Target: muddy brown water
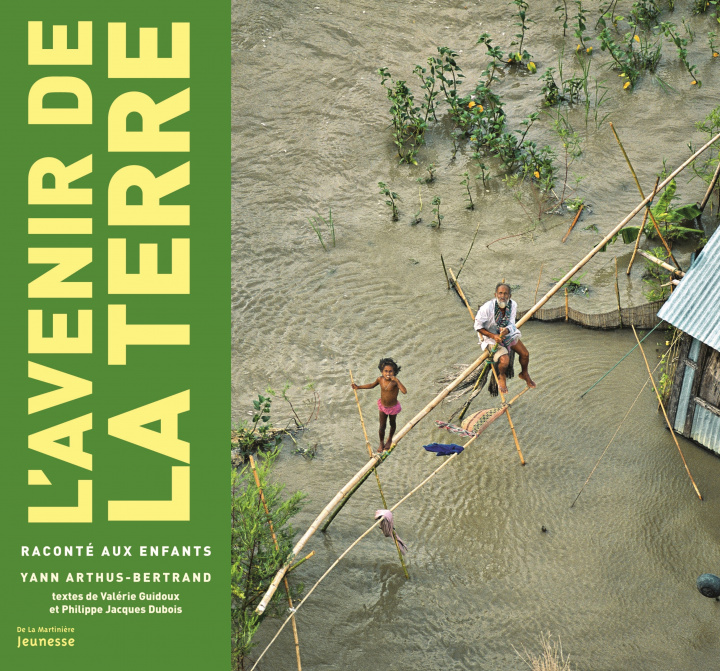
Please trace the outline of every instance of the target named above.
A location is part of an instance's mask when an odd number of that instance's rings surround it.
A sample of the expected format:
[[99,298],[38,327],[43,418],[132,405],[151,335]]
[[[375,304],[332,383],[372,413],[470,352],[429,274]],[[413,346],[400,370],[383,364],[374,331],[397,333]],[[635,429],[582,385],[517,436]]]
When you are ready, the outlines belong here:
[[[268,385],[278,390],[291,381],[290,398],[303,405],[301,386],[311,381],[321,400],[319,417],[297,441],[318,451],[311,462],[294,453],[288,440],[274,475],[309,496],[295,527],[301,532],[368,458],[347,371],[350,366],[358,383],[373,381],[380,356],[395,356],[406,388],[400,427],[441,390],[435,381],[457,364],[470,364],[480,353],[467,310],[446,286],[439,254],[457,271],[479,222],[481,229],[460,280],[473,307],[489,298],[496,282],[505,277],[522,309],[532,305],[542,264],[541,295],[640,201],[607,123],[596,126],[592,106],[587,126],[583,106],[570,110],[570,120],[583,138],[583,153],[570,168],[570,184],[589,206],[565,245],[559,244],[572,215],[547,215],[536,225],[532,192],[523,190],[520,202],[499,178],[473,188],[476,210],[465,210],[462,173],[477,174],[468,151],[461,150],[453,161],[447,120],[432,126],[416,167],[398,166],[390,136],[388,104],[375,70],[382,65],[414,86],[412,68],[446,44],[457,51],[469,90],[487,62],[476,37],[486,30],[505,50],[517,29],[505,2],[234,1],[232,9],[232,148],[233,152],[232,421],[246,417],[253,398]],[[574,508],[569,507],[648,377],[637,351],[582,400],[578,397],[635,344],[631,331],[594,332],[563,324],[528,323],[522,329],[538,389],[523,396],[512,414],[528,465],[521,468],[506,421],[502,420],[396,512],[397,531],[409,545],[407,582],[390,541],[373,532],[329,575],[297,614],[304,668],[316,670],[526,669],[518,650],[538,651],[541,633],[554,635],[579,669],[596,671],[718,669],[720,604],[702,597],[694,586],[698,574],[720,571],[720,459],[686,441],[679,440],[705,501],[698,501],[649,387],[643,391]],[[697,36],[688,51],[704,86],[691,88],[673,50],[666,45],[658,73],[673,91],[647,76],[628,94],[595,39],[590,80],[608,88],[599,116],[609,113],[648,192],[664,158],[674,168],[706,137],[694,127],[719,102],[720,66],[706,47],[711,16],[689,17]],[[503,94],[511,128],[540,107],[540,73],[557,62],[563,43],[553,1],[532,2],[526,44],[540,70],[536,77],[505,73],[496,88]],[[459,403],[445,403],[409,434],[379,471],[389,503],[394,503],[440,463],[422,444],[458,440],[434,427],[433,419],[446,419]],[[371,478],[324,535],[318,533],[306,547],[316,553],[294,576],[308,587],[371,523],[380,498]],[[622,305],[643,303],[642,266],[625,275],[630,250],[619,242],[586,266],[587,296],[571,297],[571,305],[586,312],[615,307],[614,258],[618,256]],[[295,668],[291,629],[287,628],[260,664],[266,670]],[[332,208],[337,243],[325,253],[306,220]],[[376,389],[359,394],[372,442],[377,439]],[[376,184],[382,180],[401,196],[399,221],[392,222]],[[683,203],[701,200],[705,186],[689,174],[678,180]],[[560,145],[545,116],[529,133],[538,144]],[[645,342],[652,366],[664,348],[666,333],[657,331]],[[444,218],[440,231],[429,226],[433,195],[441,196]],[[279,622],[266,620],[257,635],[258,653],[276,632]],[[418,185],[429,162],[437,166],[435,183]],[[574,39],[567,37],[564,69],[572,71]],[[282,401],[273,402],[276,425],[290,414]],[[690,15],[690,3],[677,2],[674,22]],[[422,223],[411,226],[421,188]],[[492,399],[484,392],[473,408],[492,407]],[[688,249],[678,248],[680,263],[688,265]],[[514,379],[511,394],[523,387]]]

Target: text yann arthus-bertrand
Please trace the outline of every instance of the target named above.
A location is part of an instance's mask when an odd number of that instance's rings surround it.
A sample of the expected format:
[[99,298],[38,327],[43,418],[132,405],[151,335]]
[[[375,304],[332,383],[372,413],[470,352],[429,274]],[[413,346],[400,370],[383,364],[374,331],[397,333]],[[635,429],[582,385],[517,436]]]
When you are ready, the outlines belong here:
[[[28,173],[28,263],[51,267],[28,284],[28,377],[56,387],[28,398],[28,414],[38,413],[93,394],[92,380],[68,372],[66,362],[78,359],[64,356],[93,353],[93,323],[107,319],[107,367],[127,366],[127,347],[156,346],[190,344],[190,323],[150,324],[133,321],[132,295],[190,294],[190,204],[161,204],[160,199],[190,184],[190,131],[163,131],[160,126],[190,110],[190,23],[175,23],[161,28],[172,36],[171,57],[158,56],[158,28],[139,28],[139,56],[127,57],[128,28],[125,23],[100,24],[107,33],[107,78],[133,82],[132,87],[152,91],[157,80],[178,80],[177,92],[158,101],[143,91],[129,90],[115,97],[107,111],[107,147],[97,147],[95,152],[167,152],[177,166],[159,175],[140,165],[127,165],[114,172],[107,185],[107,212],[93,209],[93,189],[72,184],[93,172],[93,146],[77,161],[75,153],[87,151],[75,141],[67,147],[72,160],[61,155],[45,156],[31,163]],[[176,393],[107,418],[107,434],[185,464],[174,467],[168,459],[167,481],[171,481],[171,497],[164,500],[108,500],[107,519],[111,521],[181,521],[190,519],[190,444],[178,437],[179,414],[190,411],[190,388],[179,388]],[[34,127],[51,125],[60,135],[68,126],[93,125],[92,90],[82,77],[93,64],[93,21],[77,22],[77,47],[69,48],[67,25],[52,25],[52,41],[44,40],[42,21],[28,22],[28,65],[44,75],[56,65],[63,76],[32,77],[27,103],[30,138]],[[52,498],[58,505],[28,508],[29,523],[92,522],[93,455],[82,446],[95,421],[92,413],[73,416],[28,435],[28,449],[77,467],[77,493],[64,489]],[[93,282],[73,280],[73,275],[93,263],[93,226],[102,231],[107,226],[107,311],[86,309],[93,294]],[[158,273],[158,244],[129,244],[123,233],[124,227],[147,227],[150,232],[171,226],[171,273]],[[52,461],[44,469],[28,469],[28,486],[51,485]],[[67,107],[49,106],[47,95],[60,93],[77,103]],[[66,206],[87,208],[88,217],[69,218]],[[77,300],[77,309],[58,308],[52,299]],[[128,204],[128,189],[141,190],[141,204]],[[142,119],[140,130],[128,130],[128,116]],[[139,259],[139,272],[127,272],[127,259]],[[77,67],[77,76],[67,76],[68,66]],[[60,239],[68,243],[49,247],[47,242]],[[160,421],[160,432],[144,426]],[[153,372],[139,371],[139,378]],[[104,425],[105,417],[94,423]]]

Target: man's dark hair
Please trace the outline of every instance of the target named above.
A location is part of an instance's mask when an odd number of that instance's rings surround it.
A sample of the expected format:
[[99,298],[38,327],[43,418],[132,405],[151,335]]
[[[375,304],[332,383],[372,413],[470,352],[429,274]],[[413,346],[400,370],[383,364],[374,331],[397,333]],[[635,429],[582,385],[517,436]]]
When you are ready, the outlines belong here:
[[400,372],[401,368],[392,358],[382,358],[379,363],[378,369],[382,372],[384,367],[389,365],[393,367],[394,371],[394,375],[396,375]]
[[512,290],[509,284],[502,282],[500,284],[499,282],[496,286],[495,292],[497,292],[500,287],[503,286],[507,287],[509,293],[512,294]]

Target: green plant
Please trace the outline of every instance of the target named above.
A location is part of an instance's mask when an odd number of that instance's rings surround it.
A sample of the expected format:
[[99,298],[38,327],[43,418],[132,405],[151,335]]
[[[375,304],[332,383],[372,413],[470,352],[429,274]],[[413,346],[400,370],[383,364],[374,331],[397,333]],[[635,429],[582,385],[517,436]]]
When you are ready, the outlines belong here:
[[288,394],[293,385],[291,382],[286,382],[280,394],[281,398],[288,404],[292,413],[292,420],[295,425],[295,429],[302,430],[306,428],[310,421],[317,419],[319,412],[320,401],[313,382],[309,382],[302,388],[304,392],[309,392],[310,396],[304,399],[303,404],[309,411],[307,418],[303,420],[297,412],[293,403]]
[[380,189],[380,193],[389,199],[384,202],[391,207],[392,217],[393,222],[398,220],[399,212],[397,206],[396,201],[401,199],[397,193],[391,191],[384,182],[377,182]]
[[557,134],[562,144],[564,156],[564,172],[563,187],[560,199],[560,206],[564,202],[569,172],[569,168],[572,164],[582,153],[580,136],[573,128],[569,120],[569,116],[566,112],[564,115],[558,110],[557,116],[553,123],[553,128]]
[[[231,668],[240,671],[245,669],[249,654],[254,646],[252,639],[261,621],[267,616],[276,617],[282,615],[288,608],[281,603],[285,595],[278,590],[261,616],[254,612],[276,573],[291,555],[294,531],[290,523],[291,518],[300,511],[303,494],[296,492],[285,501],[281,496],[284,485],[269,480],[269,474],[277,455],[275,451],[257,458],[256,467],[261,489],[269,512],[269,520],[261,501],[260,493],[249,464],[239,470],[231,469]],[[303,588],[297,584],[291,590],[293,597],[297,597]],[[272,529],[277,540],[278,548],[274,545]]]
[[465,209],[474,210],[474,205],[471,194],[470,187],[470,180],[468,172],[463,173],[464,178],[461,182],[461,185],[465,186],[467,194],[467,199],[468,203]]
[[432,201],[432,203],[435,207],[432,210],[436,217],[435,222],[438,229],[441,225],[441,222],[444,217],[445,216],[440,213],[441,199],[439,196],[435,196]]
[[533,59],[527,51],[523,49],[523,45],[526,31],[529,29],[529,24],[535,22],[527,17],[527,10],[529,6],[527,0],[511,0],[510,4],[514,4],[517,8],[517,13],[512,16],[518,20],[514,25],[520,29],[520,33],[514,34],[516,39],[511,42],[511,47],[516,46],[516,51],[510,53],[509,62],[513,63],[520,64],[525,60],[529,61]]
[[567,0],[562,0],[562,4],[557,5],[553,11],[561,14],[562,25],[563,29],[563,37],[565,37],[568,25],[569,16],[568,11]]
[[415,105],[414,98],[405,81],[399,80],[394,82],[388,68],[381,68],[377,71],[381,78],[381,85],[385,87],[387,95],[391,103],[390,111],[392,116],[393,140],[397,148],[401,163],[405,162],[417,165],[416,156],[419,148],[424,142],[424,134],[427,127],[427,113],[423,116],[421,109]]
[[258,399],[253,401],[253,410],[252,421],[241,420],[231,434],[231,448],[243,462],[251,454],[271,451],[279,445],[281,440],[271,423],[270,418],[272,398],[272,390],[266,391],[267,396],[258,395]]
[[438,47],[439,57],[429,57],[428,62],[432,76],[438,81],[445,98],[446,103],[449,104],[451,117],[457,124],[461,115],[460,102],[460,98],[458,94],[458,87],[464,76],[461,69],[457,63],[458,54],[448,47]]
[[660,13],[660,9],[655,0],[637,0],[632,6],[630,13],[634,23],[643,26],[647,29],[654,27]]
[[677,46],[679,57],[685,68],[692,79],[691,84],[696,85],[700,88],[702,84],[696,74],[696,66],[689,63],[687,52],[687,48],[688,40],[679,36],[676,25],[668,21],[660,24],[664,34]]
[[583,8],[581,0],[574,0],[577,8],[577,13],[575,18],[577,23],[577,27],[573,35],[579,40],[579,46],[583,49],[588,49],[585,43],[586,17],[587,11]]
[[[647,287],[643,290],[643,294],[648,301],[653,302],[659,300],[664,300],[670,293],[668,282],[670,278],[670,273],[658,265],[646,259],[644,267],[643,281]],[[651,249],[649,253],[661,260],[665,260],[668,256],[667,251],[661,246]]]
[[430,163],[426,168],[426,170],[428,174],[426,178],[425,177],[425,182],[428,184],[432,183],[435,179],[435,168],[434,164]]
[[[585,294],[589,291],[589,287],[581,283],[580,281],[587,273],[587,271],[576,277],[572,277],[565,282],[562,286],[568,290],[568,293],[577,294]],[[558,277],[556,278],[551,278],[553,282],[557,283],[563,278]]]
[[565,200],[565,204],[568,211],[573,212],[577,211],[584,203],[584,198],[569,198]]
[[480,175],[476,175],[475,179],[481,179],[485,189],[487,186],[487,181],[491,177],[486,166],[484,163],[479,163],[477,168],[481,171]]
[[329,215],[327,220],[321,216],[311,217],[308,218],[310,225],[317,235],[322,246],[325,251],[328,251],[323,239],[320,227],[321,222],[324,224],[331,235],[332,242],[332,246],[335,247],[335,234],[331,208],[329,208]]
[[718,34],[713,31],[708,31],[708,44],[712,54],[713,59],[714,58],[718,57],[717,45],[715,45],[714,40]]

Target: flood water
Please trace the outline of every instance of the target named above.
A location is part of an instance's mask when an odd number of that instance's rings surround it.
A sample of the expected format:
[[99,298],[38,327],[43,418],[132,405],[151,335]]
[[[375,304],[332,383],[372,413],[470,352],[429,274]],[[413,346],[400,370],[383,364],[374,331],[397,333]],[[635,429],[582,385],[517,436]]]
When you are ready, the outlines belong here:
[[[608,87],[596,124],[594,106],[570,109],[569,119],[581,137],[583,153],[569,169],[568,194],[586,199],[586,211],[565,244],[560,244],[572,214],[536,216],[537,204],[530,188],[516,194],[494,174],[487,187],[473,183],[474,212],[466,209],[462,173],[479,174],[469,151],[461,149],[453,161],[449,122],[444,115],[430,128],[416,166],[399,165],[391,138],[389,103],[375,70],[384,66],[420,92],[411,70],[445,45],[454,49],[467,80],[460,92],[472,89],[488,61],[476,38],[486,30],[506,52],[516,31],[512,5],[500,2],[234,0],[232,9],[233,117],[232,421],[245,417],[258,393],[292,382],[288,397],[303,411],[309,381],[321,399],[319,416],[297,440],[300,446],[317,450],[314,460],[305,460],[287,439],[274,476],[309,496],[294,526],[301,533],[368,458],[347,369],[360,384],[375,380],[379,358],[392,355],[403,367],[399,377],[408,389],[398,423],[400,428],[443,388],[436,381],[458,364],[469,364],[481,354],[467,309],[447,287],[439,255],[457,272],[479,223],[481,229],[459,280],[473,308],[491,297],[498,280],[510,282],[521,310],[533,305],[541,267],[540,296],[641,200],[607,122],[613,121],[647,194],[665,159],[672,170],[707,138],[694,127],[720,102],[720,59],[712,59],[706,40],[715,18],[690,15],[690,2],[676,2],[675,14],[660,17],[680,23],[683,16],[697,35],[687,49],[703,88],[691,87],[674,48],[666,44],[658,73],[669,89],[647,74],[628,92],[595,38],[590,83]],[[694,582],[702,572],[720,573],[720,459],[680,437],[680,445],[705,500],[697,498],[648,384],[573,509],[569,507],[648,378],[637,350],[583,399],[579,397],[636,343],[631,331],[597,332],[566,324],[531,321],[521,328],[538,388],[520,398],[512,414],[527,465],[522,468],[504,417],[396,512],[397,531],[409,546],[407,582],[391,541],[374,531],[320,585],[297,614],[304,670],[519,670],[527,667],[517,651],[539,652],[541,633],[558,637],[577,669],[597,671],[716,670],[720,653],[720,604],[699,595]],[[533,1],[527,15],[534,20],[524,42],[539,70],[536,76],[505,71],[495,88],[503,97],[511,129],[542,106],[540,75],[557,61],[565,43],[564,76],[575,70],[575,37],[564,38],[553,0]],[[410,432],[378,471],[390,506],[441,463],[421,446],[430,442],[462,442],[434,426],[434,419],[447,419],[460,403],[445,402]],[[292,575],[309,588],[349,544],[370,526],[381,499],[371,477],[324,534],[318,533],[304,549],[316,554]],[[617,256],[621,304],[644,304],[641,263],[625,276],[631,249],[618,241],[584,268],[588,294],[570,297],[570,305],[587,313],[616,308],[614,269]],[[260,664],[264,670],[296,669],[291,628],[287,627]],[[377,443],[377,389],[359,392],[372,445]],[[706,185],[688,173],[677,181],[682,203],[700,201]],[[324,230],[325,252],[307,220],[331,209],[337,244]],[[550,119],[542,115],[527,137],[560,150]],[[400,195],[400,218],[393,222],[376,184],[381,180]],[[644,343],[653,368],[668,335],[658,330]],[[280,622],[265,620],[257,636],[259,653],[276,632]],[[273,401],[273,422],[282,426],[291,413],[283,400]],[[442,198],[442,228],[431,228],[433,196]],[[472,408],[492,407],[496,401],[483,391]],[[435,182],[418,184],[430,162],[435,166]],[[597,3],[588,3],[590,35],[597,18]],[[676,257],[687,268],[690,250],[680,246]],[[518,379],[510,381],[511,396],[524,388]],[[411,225],[422,197],[422,222]],[[717,225],[708,211],[704,222],[710,231]],[[619,3],[618,14],[628,12],[631,2]]]

